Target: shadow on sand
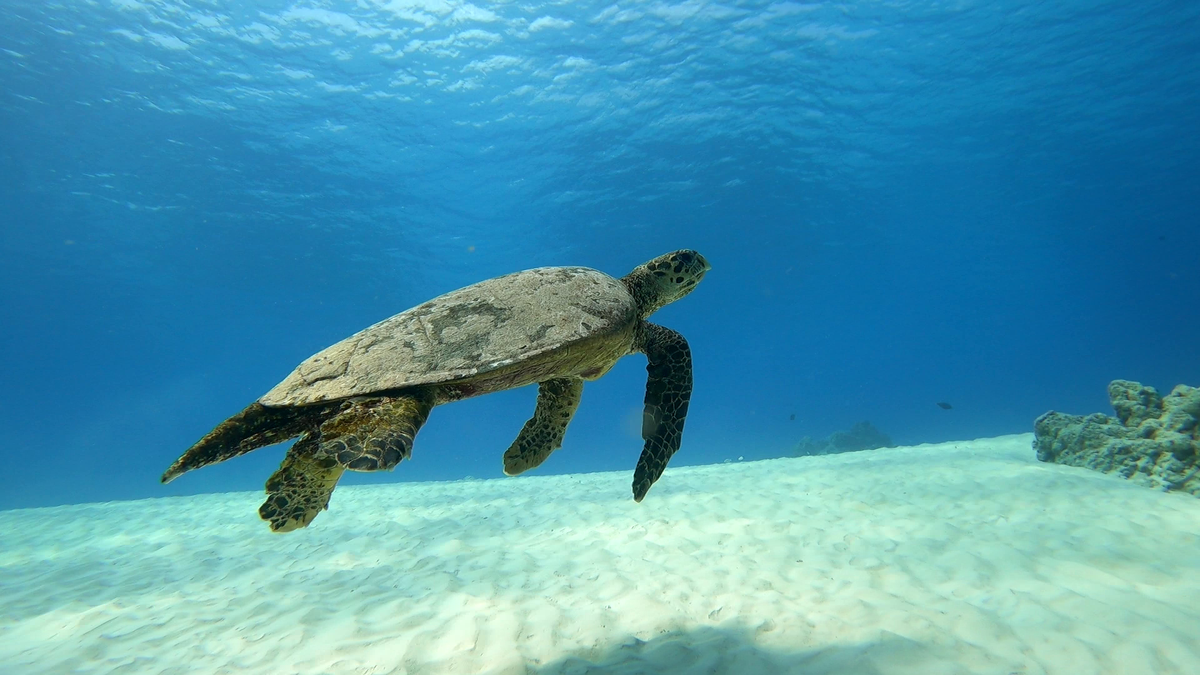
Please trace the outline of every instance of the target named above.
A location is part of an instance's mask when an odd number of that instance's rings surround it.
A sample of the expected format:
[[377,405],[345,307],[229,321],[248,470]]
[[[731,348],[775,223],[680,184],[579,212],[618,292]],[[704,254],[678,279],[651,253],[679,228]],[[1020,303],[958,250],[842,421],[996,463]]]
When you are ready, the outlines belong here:
[[[829,675],[883,675],[887,673],[977,673],[979,668],[1004,675],[1025,673],[1024,668],[998,662],[992,655],[979,652],[950,650],[916,642],[885,631],[878,640],[866,643],[829,645],[812,649],[790,650],[764,647],[755,643],[753,630],[722,627],[704,627],[689,631],[665,633],[648,641],[632,638],[619,645],[590,653],[572,655],[547,664],[531,665],[511,672],[532,675]],[[968,658],[972,666],[955,660]]]

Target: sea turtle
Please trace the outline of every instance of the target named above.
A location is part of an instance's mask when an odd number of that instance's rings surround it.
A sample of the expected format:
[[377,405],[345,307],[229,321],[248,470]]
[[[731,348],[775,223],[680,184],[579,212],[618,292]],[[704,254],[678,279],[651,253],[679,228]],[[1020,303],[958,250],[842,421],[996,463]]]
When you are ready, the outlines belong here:
[[557,448],[580,401],[584,381],[599,378],[627,353],[643,352],[649,360],[642,433],[645,444],[634,474],[633,497],[640,502],[679,447],[692,387],[692,364],[689,346],[681,334],[646,320],[654,311],[690,293],[711,267],[697,251],[681,250],[650,260],[619,280],[586,267],[542,267],[498,277],[447,293],[378,323],[308,358],[272,390],[210,432],[184,453],[161,477],[164,484],[188,471],[298,436],[279,468],[266,483],[267,499],[258,512],[274,531],[284,532],[307,526],[327,505],[342,472],[390,470],[411,455],[413,440],[434,406],[468,397],[539,383],[536,411],[504,455],[504,472],[512,476],[538,466]]

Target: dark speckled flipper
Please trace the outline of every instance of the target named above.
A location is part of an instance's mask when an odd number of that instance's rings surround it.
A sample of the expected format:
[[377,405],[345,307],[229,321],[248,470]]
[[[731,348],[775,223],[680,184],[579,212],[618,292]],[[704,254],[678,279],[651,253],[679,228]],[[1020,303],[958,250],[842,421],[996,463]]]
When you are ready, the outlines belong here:
[[317,405],[301,407],[268,407],[255,402],[236,415],[225,421],[191,447],[162,475],[161,482],[167,483],[185,472],[232,458],[264,446],[279,443],[316,429],[336,408],[330,405]]
[[331,494],[345,469],[332,457],[316,458],[317,444],[312,436],[306,434],[291,447],[280,468],[266,482],[267,500],[259,509],[260,517],[268,522],[272,531],[286,532],[305,527],[323,510],[327,508]]
[[272,531],[286,532],[307,526],[323,510],[327,508],[332,491],[345,470],[368,471],[393,469],[402,459],[410,457],[414,437],[426,420],[433,405],[433,396],[427,392],[417,391],[410,395],[391,397],[348,400],[313,433],[304,436],[294,444],[280,467],[266,483],[267,500],[259,509],[260,516],[269,522]]
[[402,460],[410,457],[415,436],[428,417],[434,403],[432,393],[423,391],[416,391],[402,396],[354,400],[346,403],[340,412],[321,425],[316,453],[317,459],[332,458],[341,466],[352,471],[368,471],[391,470]]
[[689,346],[685,338],[676,331],[646,322],[635,348],[648,356],[648,379],[646,392],[642,434],[645,444],[634,474],[633,493],[635,501],[641,501],[653,483],[659,478],[673,454],[679,449],[692,387],[692,360]]
[[560,447],[566,430],[580,402],[584,381],[579,378],[560,378],[541,382],[534,416],[527,421],[519,435],[504,455],[504,473],[513,476],[540,465],[552,452]]

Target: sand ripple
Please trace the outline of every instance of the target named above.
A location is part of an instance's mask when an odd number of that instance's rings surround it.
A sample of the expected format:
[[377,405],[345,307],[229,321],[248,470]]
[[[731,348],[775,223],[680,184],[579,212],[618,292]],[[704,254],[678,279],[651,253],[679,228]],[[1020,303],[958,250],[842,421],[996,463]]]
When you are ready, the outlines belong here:
[[0,513],[0,671],[7,673],[331,673],[335,674],[612,673],[773,673],[1190,674],[1200,671],[1200,499],[1160,493],[1086,470],[1036,463],[1027,435],[883,451],[671,470],[642,505],[629,500],[627,473],[341,488],[312,529],[283,536],[270,534],[256,516],[257,494],[212,495]]

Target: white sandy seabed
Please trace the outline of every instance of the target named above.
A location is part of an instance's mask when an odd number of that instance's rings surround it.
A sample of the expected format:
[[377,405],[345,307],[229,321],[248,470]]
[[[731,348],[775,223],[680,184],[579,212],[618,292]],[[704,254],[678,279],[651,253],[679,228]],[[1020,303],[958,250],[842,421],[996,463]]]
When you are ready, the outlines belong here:
[[1036,462],[1028,435],[840,455],[670,469],[640,505],[629,499],[629,472],[342,488],[310,529],[273,535],[255,515],[261,495],[242,493],[0,512],[0,673],[245,673],[422,674],[527,673],[852,674],[1200,674],[1200,498],[1153,491],[1107,475]]

